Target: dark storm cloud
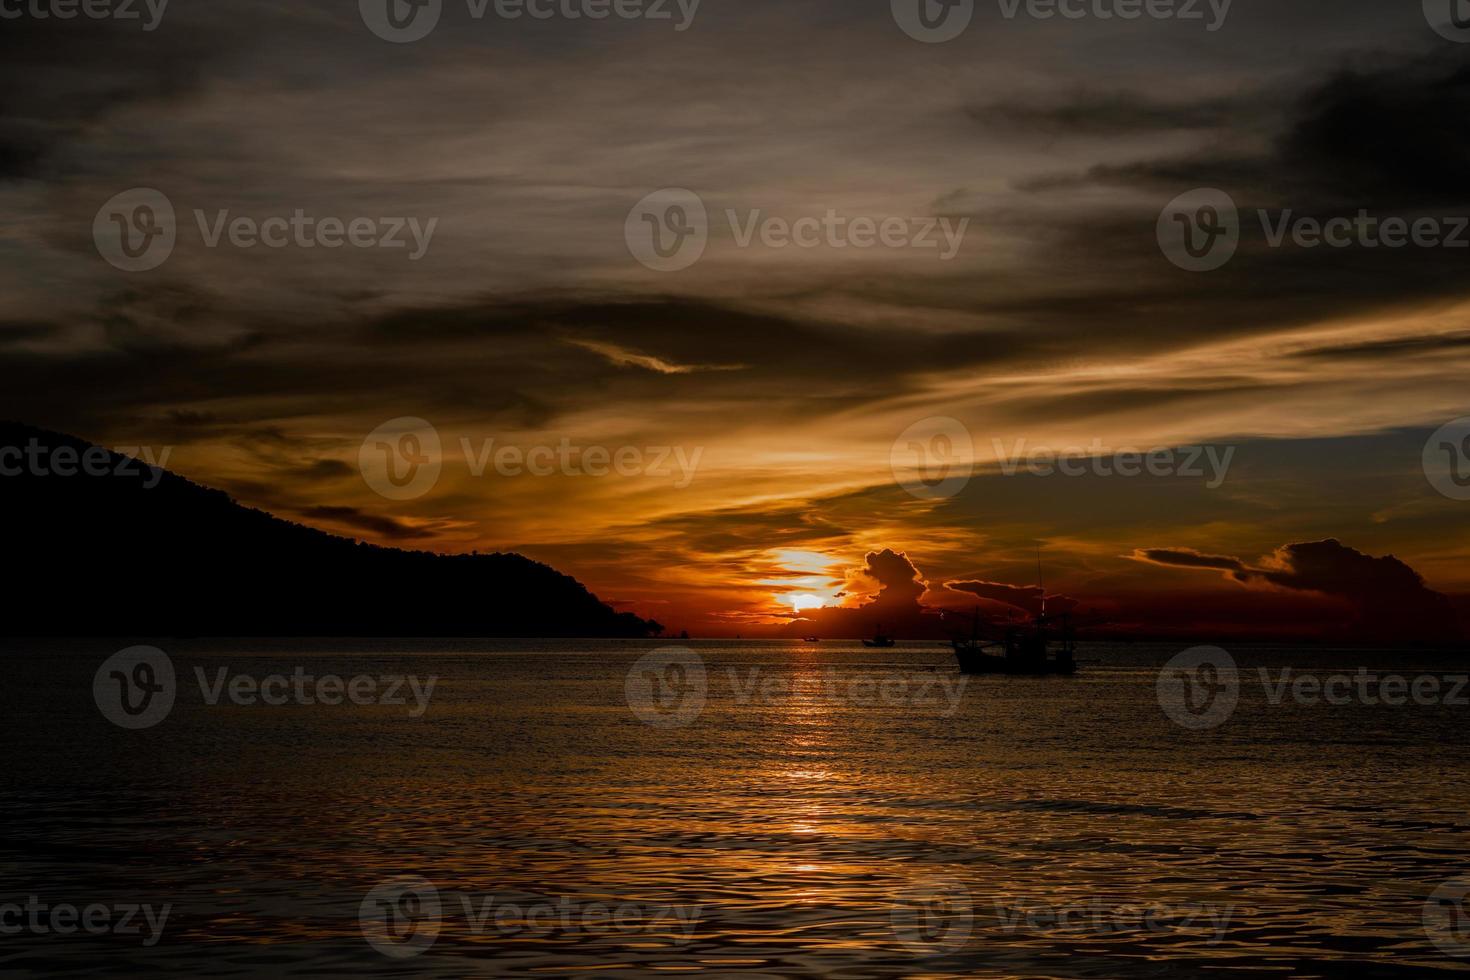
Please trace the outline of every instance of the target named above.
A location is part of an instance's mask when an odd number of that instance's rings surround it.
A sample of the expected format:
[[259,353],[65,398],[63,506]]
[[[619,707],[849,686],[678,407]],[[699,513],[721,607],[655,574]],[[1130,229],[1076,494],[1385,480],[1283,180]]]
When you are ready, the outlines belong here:
[[52,336],[55,331],[55,325],[44,321],[34,321],[2,320],[0,324],[0,345],[29,341],[40,340]]
[[[976,341],[965,338],[924,339],[876,332],[855,343],[850,327],[821,319],[754,310],[721,300],[674,296],[620,297],[589,295],[574,300],[537,297],[420,311],[398,311],[369,326],[364,336],[393,344],[414,344],[441,340],[539,337],[547,334],[572,340],[605,340],[678,364],[749,365],[758,376],[774,371],[784,375],[816,374],[837,381],[847,378],[879,378],[907,362],[917,366],[941,356],[952,356]],[[611,377],[606,357],[561,349],[557,360],[582,370]],[[732,385],[760,384],[760,376],[729,379]],[[688,381],[701,386],[717,383],[706,376]]]
[[1247,567],[1240,559],[1228,556],[1203,554],[1187,549],[1174,549],[1153,548],[1136,550],[1135,555],[1137,559],[1156,564],[1190,568],[1213,569],[1243,573]]
[[1455,612],[1447,596],[1430,589],[1416,570],[1392,555],[1375,557],[1344,545],[1336,539],[1284,544],[1254,566],[1229,556],[1207,555],[1185,549],[1145,549],[1135,552],[1135,559],[1161,565],[1224,571],[1227,577],[1243,584],[1259,583],[1290,591],[1319,593],[1345,601],[1353,611],[1354,623],[1373,637],[1400,636],[1443,641],[1459,635]]
[[80,18],[40,20],[24,16],[4,20],[0,35],[0,179],[34,177],[45,174],[52,152],[124,107],[176,101],[200,89],[205,75],[205,61],[218,47],[199,32],[186,39],[145,32],[134,22]]
[[1350,358],[1371,360],[1441,354],[1454,355],[1470,348],[1470,334],[1452,332],[1452,334],[1373,341],[1355,344],[1330,346],[1299,352],[1294,356],[1306,358]]
[[[1172,156],[1093,166],[1084,176],[1062,179],[1044,178],[1029,185],[1036,190],[1082,182],[1161,188],[1207,185],[1230,189],[1245,204],[1293,203],[1300,207],[1349,206],[1371,208],[1442,206],[1470,201],[1463,177],[1470,162],[1470,138],[1458,123],[1470,109],[1470,53],[1452,44],[1427,55],[1402,58],[1383,56],[1359,59],[1309,83],[1287,103],[1285,118],[1260,152],[1241,152],[1255,129],[1277,124],[1275,104],[1264,98],[1233,103],[1240,108],[1238,131],[1218,136],[1208,147]],[[1224,122],[1235,117],[1222,114],[1217,100],[1171,107],[1183,119],[1193,112]],[[1086,115],[1094,106],[1084,100],[1074,110]],[[1057,106],[1048,113],[1066,115],[1069,107]]]
[[846,576],[850,589],[877,590],[872,599],[857,606],[827,607],[807,611],[786,630],[794,635],[812,631],[828,636],[862,636],[880,629],[886,634],[908,637],[933,637],[945,635],[941,617],[928,612],[919,601],[927,589],[922,574],[906,554],[886,547],[882,551],[866,553],[862,566],[851,570]]
[[1317,591],[1364,601],[1389,602],[1407,600],[1415,606],[1444,599],[1440,595],[1427,588],[1421,576],[1406,564],[1393,556],[1374,557],[1344,545],[1335,539],[1288,544],[1276,550],[1268,566],[1241,573],[1243,577],[1257,577],[1285,588]]
[[1273,386],[1264,382],[1253,380],[1245,383],[1223,368],[1220,374],[1208,380],[1196,378],[1190,386],[1161,385],[1153,387],[1123,388],[1074,394],[1042,394],[1030,399],[1018,399],[1013,403],[1016,411],[1035,421],[1060,420],[1125,412],[1181,410],[1210,400],[1237,395],[1252,399],[1265,397]]
[[[269,417],[291,396],[310,396],[317,411],[344,411],[371,401],[382,415],[483,419],[511,429],[548,426],[568,412],[612,399],[701,397],[764,402],[757,422],[784,411],[805,414],[869,405],[874,398],[910,390],[908,374],[934,365],[990,364],[1050,348],[1048,338],[957,333],[921,337],[882,330],[855,337],[850,326],[813,317],[784,316],[710,300],[679,298],[557,300],[539,297],[400,311],[314,323],[309,329],[226,308],[219,298],[188,287],[161,285],[118,293],[94,316],[108,341],[108,349],[71,358],[65,373],[43,379],[28,367],[46,360],[32,353],[0,351],[0,363],[15,380],[0,396],[0,407],[43,409],[58,424],[88,428],[102,419],[157,417],[194,430],[226,429]],[[566,340],[605,341],[674,363],[739,365],[729,370],[669,375],[629,368]],[[228,421],[200,404],[239,399]],[[741,424],[718,405],[711,405],[711,423]]]
[[986,128],[998,130],[1006,134],[1029,133],[1068,137],[1107,136],[1169,131],[1211,129],[1252,121],[1262,108],[1259,103],[1238,98],[1216,98],[1194,102],[1164,102],[1127,92],[1080,92],[1070,96],[1054,96],[1044,102],[1007,100],[967,106],[965,111],[969,118]]
[[[387,408],[425,414],[439,404],[463,404],[466,413],[522,426],[546,425],[590,395],[673,398],[696,390],[739,399],[779,418],[792,407],[791,385],[800,382],[806,413],[834,413],[913,389],[912,375],[937,369],[994,371],[1089,349],[1122,354],[1193,342],[1204,330],[1217,335],[1309,322],[1333,311],[1389,304],[1455,290],[1443,255],[1242,254],[1234,265],[1209,277],[1185,277],[1162,261],[1153,240],[1153,211],[1052,209],[1050,198],[1066,186],[1033,184],[1047,189],[982,215],[1023,238],[1016,270],[942,269],[923,277],[815,272],[784,282],[782,295],[762,295],[759,277],[752,278],[751,301],[647,293],[648,283],[408,303],[359,274],[356,287],[334,286],[328,296],[354,296],[369,310],[262,322],[216,273],[188,283],[106,297],[93,316],[110,348],[140,354],[170,351],[172,368],[221,393],[265,397],[310,382],[326,410],[339,410],[377,388]],[[1239,94],[1163,99],[1120,91],[991,100],[961,108],[1003,136],[1034,130],[1091,135],[1210,132],[1209,145],[1193,153],[1096,167],[1082,181],[1124,182],[1172,193],[1177,183],[1239,185],[1252,196],[1294,165],[1310,185],[1353,143],[1342,122],[1363,115],[1368,140],[1381,122],[1406,118],[1427,124],[1435,99],[1448,92],[1452,111],[1463,96],[1456,51],[1429,58],[1378,62],[1332,72],[1295,94],[1246,88]],[[273,6],[259,19],[236,20],[230,49],[287,33],[292,25],[323,41],[328,64],[424,71],[433,45],[387,55],[343,15],[328,33],[314,5],[292,20]],[[557,339],[602,341],[674,365],[741,367],[722,379],[697,371],[671,378],[636,377],[593,350],[548,342]],[[1191,391],[1148,389],[1136,392],[1074,393],[1054,406],[1032,405],[1039,416],[1190,400]],[[154,60],[136,70],[202,63],[194,33],[153,37]],[[451,104],[438,98],[408,98],[415,119],[431,130],[455,124]],[[172,348],[258,345],[252,365],[238,366]],[[414,184],[475,189],[491,178],[481,175],[433,176],[411,172]],[[152,393],[165,412],[186,393],[189,382],[155,375]],[[1455,128],[1441,124],[1415,159],[1455,148]],[[842,307],[883,307],[888,315],[870,326],[844,322]],[[1379,187],[1392,173],[1391,152],[1374,152],[1365,184]],[[190,74],[168,69],[176,97],[200,92]],[[313,172],[299,176],[314,196],[331,182]],[[404,369],[386,378],[381,357],[404,357]],[[1280,126],[1288,120],[1259,153],[1244,145]],[[83,355],[78,388],[97,391]],[[954,317],[944,329],[912,329],[938,317]],[[146,396],[124,382],[116,401]],[[496,103],[493,121],[514,108]],[[372,355],[365,343],[396,349]],[[310,139],[297,151],[312,159]],[[456,43],[479,36],[454,33]]]
[[[944,585],[950,591],[974,595],[982,599],[1014,607],[1033,615],[1041,614],[1043,604],[1043,588],[1038,586],[1018,586],[1002,583],[983,581],[951,581]],[[1044,596],[1046,611],[1051,614],[1060,614],[1072,611],[1079,603],[1075,598],[1047,592]]]
[[906,554],[886,549],[880,552],[870,552],[865,556],[864,565],[855,576],[850,577],[849,585],[877,584],[878,592],[872,603],[878,608],[906,608],[915,606],[927,588],[920,572]]
[[[1083,171],[1042,173],[1016,181],[1035,204],[974,211],[977,222],[1007,227],[1028,245],[1029,262],[992,309],[1074,331],[1127,322],[1123,345],[1142,338],[1183,339],[1185,322],[1218,334],[1255,332],[1459,295],[1464,248],[1270,248],[1256,210],[1321,220],[1366,210],[1378,218],[1470,215],[1470,192],[1462,178],[1470,164],[1470,133],[1458,122],[1470,112],[1470,52],[1460,45],[1441,45],[1429,54],[1361,56],[1314,74],[1309,69],[1265,92],[1163,105],[1143,97],[1085,95],[1052,105],[997,108],[985,116],[997,125],[1009,112],[1022,127],[1064,125],[1074,116],[1115,132],[1148,124],[1171,129],[1171,122],[1210,122],[1209,132],[1190,141],[1194,147],[1093,165]],[[1198,187],[1216,187],[1232,195],[1241,211],[1241,247],[1230,264],[1206,276],[1182,273],[1161,260],[1153,228],[1159,212],[1170,198]],[[1100,208],[1088,194],[1100,188],[1144,194],[1136,210],[1119,204]],[[1088,123],[1070,128],[1073,135],[1087,136]],[[1069,269],[1063,281],[1045,272]]]

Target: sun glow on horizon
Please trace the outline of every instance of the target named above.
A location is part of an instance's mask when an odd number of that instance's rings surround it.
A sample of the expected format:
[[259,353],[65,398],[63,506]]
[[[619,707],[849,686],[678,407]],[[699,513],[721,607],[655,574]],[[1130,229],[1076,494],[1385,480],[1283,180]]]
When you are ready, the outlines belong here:
[[790,549],[772,549],[768,554],[775,573],[759,582],[764,585],[775,586],[779,589],[772,598],[780,606],[789,608],[795,616],[807,611],[841,604],[845,581],[842,559],[818,551]]
[[794,612],[800,613],[806,610],[823,607],[829,601],[819,596],[804,593],[783,596],[783,600],[791,606]]

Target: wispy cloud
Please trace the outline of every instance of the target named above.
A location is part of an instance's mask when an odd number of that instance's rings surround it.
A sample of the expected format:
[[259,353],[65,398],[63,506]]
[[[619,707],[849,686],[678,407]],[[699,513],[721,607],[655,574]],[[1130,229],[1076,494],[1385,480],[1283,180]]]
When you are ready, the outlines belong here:
[[608,342],[585,339],[568,339],[566,343],[597,353],[610,363],[620,367],[636,367],[662,374],[687,374],[699,372],[743,370],[744,365],[702,365],[678,363],[659,357],[642,353]]

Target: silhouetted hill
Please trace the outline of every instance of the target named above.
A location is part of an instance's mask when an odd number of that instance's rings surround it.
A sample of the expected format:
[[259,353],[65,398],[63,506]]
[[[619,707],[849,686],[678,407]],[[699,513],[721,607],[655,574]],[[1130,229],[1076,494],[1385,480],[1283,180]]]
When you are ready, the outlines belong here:
[[[107,451],[106,475],[85,475],[66,449],[101,463],[98,448],[82,440],[15,423],[0,422],[0,512],[8,561],[0,633],[15,635],[643,636],[659,630],[658,624],[612,610],[573,578],[516,554],[450,556],[378,547],[305,527],[235,503],[228,495],[161,470],[161,478],[142,464]],[[45,467],[28,465],[25,455],[33,444],[44,450]],[[48,473],[54,466],[78,469],[76,476]]]

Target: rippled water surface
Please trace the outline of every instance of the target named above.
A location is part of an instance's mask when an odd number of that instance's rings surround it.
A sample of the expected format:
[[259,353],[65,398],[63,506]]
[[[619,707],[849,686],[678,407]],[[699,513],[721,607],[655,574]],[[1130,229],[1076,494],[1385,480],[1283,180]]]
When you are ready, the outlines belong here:
[[[117,645],[8,642],[1,902],[172,906],[160,937],[20,933],[0,936],[0,973],[141,972],[150,975],[735,975],[795,977],[1417,977],[1470,967],[1470,935],[1425,928],[1426,902],[1439,886],[1470,874],[1465,705],[1271,704],[1254,668],[1464,673],[1465,663],[1425,654],[1235,650],[1245,679],[1236,712],[1218,728],[1191,732],[1166,718],[1156,696],[1157,668],[1178,648],[1093,646],[1080,655],[1097,662],[1072,679],[960,678],[940,646],[866,650],[845,644],[690,643],[706,667],[707,697],[698,715],[641,721],[629,707],[627,675],[650,643],[215,641],[165,642],[180,679],[175,708],[157,727],[128,732],[105,720],[93,699],[92,675]],[[204,673],[437,677],[426,712],[413,719],[409,705],[207,705],[195,679]],[[439,907],[429,933],[424,905],[406,907],[399,929],[370,946],[360,911],[373,888],[407,876],[424,879]]]

